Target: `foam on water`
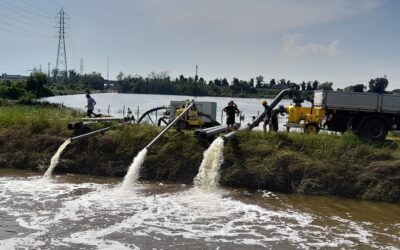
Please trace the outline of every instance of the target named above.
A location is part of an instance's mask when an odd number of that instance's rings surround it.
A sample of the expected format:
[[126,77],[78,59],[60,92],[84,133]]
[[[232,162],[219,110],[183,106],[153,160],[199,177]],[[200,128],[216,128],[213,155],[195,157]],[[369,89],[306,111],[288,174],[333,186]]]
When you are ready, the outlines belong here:
[[59,161],[59,159],[63,151],[71,141],[71,139],[67,139],[58,149],[57,151],[51,159],[50,165],[45,173],[43,177],[46,178],[50,178],[54,169],[58,163]]
[[219,178],[219,170],[221,165],[223,161],[224,140],[220,137],[213,141],[213,142],[209,147],[204,153],[203,159],[201,164],[197,175],[194,179],[194,183],[196,187],[200,187],[206,189],[214,189],[218,186]]
[[[126,192],[121,195],[120,191],[110,184],[80,183],[81,184],[60,183],[58,178],[48,182],[39,181],[36,177],[23,178],[3,177],[0,180],[0,213],[15,219],[21,229],[21,233],[16,233],[13,237],[0,240],[0,247],[12,248],[77,248],[122,249],[155,248],[159,249],[194,248],[215,248],[219,246],[225,249],[238,249],[248,247],[253,249],[278,247],[285,248],[352,248],[372,246],[380,248],[396,247],[400,235],[391,235],[373,227],[366,222],[356,221],[341,217],[322,217],[318,215],[298,211],[290,206],[275,208],[267,208],[252,204],[247,204],[233,198],[230,191],[217,190],[213,192],[197,188],[189,189],[180,188],[181,192],[153,192],[154,186],[140,185],[142,189]],[[385,244],[374,241],[382,236],[387,239]],[[384,227],[397,228],[398,221]],[[265,197],[264,199],[276,199],[276,197]]]
[[138,181],[141,167],[146,157],[147,152],[147,148],[143,148],[137,155],[130,166],[126,175],[124,178],[122,185],[122,190],[127,190],[131,189],[134,184],[134,183]]

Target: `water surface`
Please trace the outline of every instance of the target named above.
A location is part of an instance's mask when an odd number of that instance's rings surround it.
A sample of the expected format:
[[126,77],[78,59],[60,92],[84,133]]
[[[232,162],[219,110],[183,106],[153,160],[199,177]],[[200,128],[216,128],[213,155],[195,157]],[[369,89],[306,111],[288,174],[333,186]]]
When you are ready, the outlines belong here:
[[246,249],[263,249],[268,248],[291,249],[307,248],[314,249],[338,248],[355,249],[398,249],[400,245],[400,206],[396,204],[352,200],[329,197],[286,195],[261,190],[251,193],[243,189],[221,189],[211,192],[185,185],[158,183],[138,183],[133,190],[123,191],[120,186],[121,178],[104,178],[74,175],[60,175],[51,180],[43,180],[37,173],[4,169],[0,169],[0,249],[26,248],[33,249],[43,248],[64,249]]

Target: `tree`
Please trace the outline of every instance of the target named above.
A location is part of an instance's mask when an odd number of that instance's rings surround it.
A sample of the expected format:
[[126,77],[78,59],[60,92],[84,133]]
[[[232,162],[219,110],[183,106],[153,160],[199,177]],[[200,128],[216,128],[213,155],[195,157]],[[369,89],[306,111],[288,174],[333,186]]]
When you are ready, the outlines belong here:
[[124,74],[121,70],[121,72],[119,72],[117,76],[117,79],[120,83],[124,78]]
[[313,90],[317,90],[318,88],[319,83],[316,79],[312,84],[312,88]]
[[389,83],[386,77],[377,77],[379,78],[371,79],[369,82],[369,92],[379,93],[381,94],[387,92],[385,91]]
[[221,85],[224,86],[229,86],[229,84],[226,78],[223,78],[221,82]]
[[44,87],[47,82],[47,78],[46,74],[39,72],[35,72],[37,73],[32,73],[28,78],[26,84],[26,90],[32,92],[36,97],[40,97],[52,95],[50,90]]
[[320,90],[333,90],[332,85],[333,87],[333,83],[331,82],[324,82],[326,83],[322,83],[318,85],[317,89]]
[[312,84],[309,80],[306,85],[306,90],[309,91],[313,90],[312,85]]
[[214,82],[215,86],[222,86],[221,80],[219,79],[215,79]]
[[278,85],[286,85],[286,80],[284,79],[280,79],[278,83],[280,84]]
[[301,84],[301,88],[303,92],[304,91],[306,90],[306,84],[304,80]]
[[232,83],[232,85],[236,86],[240,86],[240,82],[238,78],[233,78]]
[[262,86],[263,81],[264,83],[264,77],[261,75],[260,75],[256,77],[256,88],[261,88]]
[[254,78],[251,78],[249,83],[250,85],[250,87],[254,87]]
[[364,91],[366,88],[366,86],[362,84],[355,84],[357,85],[352,85],[345,87],[343,91],[348,92],[364,92]]
[[95,72],[90,73],[92,74],[86,74],[81,77],[79,82],[82,85],[86,88],[90,89],[103,90],[104,88],[104,78],[100,75],[102,74]]
[[269,87],[274,87],[276,84],[276,82],[274,78],[273,77],[270,81],[269,85],[271,86]]

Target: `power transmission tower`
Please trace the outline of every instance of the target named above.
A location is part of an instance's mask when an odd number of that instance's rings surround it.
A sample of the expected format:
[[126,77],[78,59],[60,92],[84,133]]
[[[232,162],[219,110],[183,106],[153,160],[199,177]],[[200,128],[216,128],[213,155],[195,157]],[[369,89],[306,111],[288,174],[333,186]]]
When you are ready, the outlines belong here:
[[68,80],[67,58],[66,52],[65,39],[65,13],[62,7],[60,11],[58,14],[58,27],[57,25],[58,31],[58,48],[57,53],[56,68],[57,75],[59,75],[62,77],[64,82],[67,82]]

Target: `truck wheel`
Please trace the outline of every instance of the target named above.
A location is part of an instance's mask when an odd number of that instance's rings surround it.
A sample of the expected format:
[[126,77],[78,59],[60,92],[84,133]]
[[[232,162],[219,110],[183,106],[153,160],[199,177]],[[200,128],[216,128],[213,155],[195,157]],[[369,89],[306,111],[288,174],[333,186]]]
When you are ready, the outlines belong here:
[[388,127],[386,123],[380,119],[370,119],[366,121],[365,121],[360,130],[359,129],[359,134],[366,139],[377,140],[381,141],[385,139],[387,135],[388,131]]
[[308,125],[307,123],[304,129],[304,132],[307,133],[318,133],[320,129],[317,125],[318,124],[310,123]]
[[187,124],[185,120],[178,120],[175,125],[176,126],[176,130],[179,131],[186,129],[188,127]]

